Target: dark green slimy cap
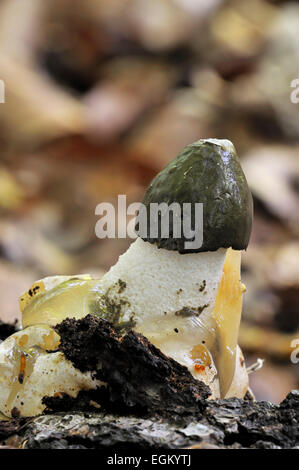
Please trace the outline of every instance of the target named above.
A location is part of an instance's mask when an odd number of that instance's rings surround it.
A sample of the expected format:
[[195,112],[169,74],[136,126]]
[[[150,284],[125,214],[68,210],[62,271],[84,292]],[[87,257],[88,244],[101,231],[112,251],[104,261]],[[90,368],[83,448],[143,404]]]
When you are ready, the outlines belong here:
[[[231,247],[236,250],[242,250],[247,248],[251,233],[253,210],[252,196],[248,187],[246,179],[240,164],[233,144],[229,140],[207,139],[202,139],[185,147],[182,152],[167,165],[153,180],[147,190],[142,201],[147,210],[146,222],[148,229],[146,236],[142,233],[141,238],[146,241],[157,245],[157,247],[184,253],[215,251],[221,248]],[[150,224],[149,209],[151,203],[165,203],[169,205],[174,202],[179,203],[182,209],[184,203],[190,203],[193,210],[196,203],[203,203],[203,242],[200,248],[186,250],[184,242],[191,241],[184,237],[183,230],[182,213],[177,215],[170,212],[169,238],[161,237],[161,224],[159,219],[157,236],[151,237],[149,231]],[[173,228],[175,223],[181,224],[181,238],[175,238]],[[138,214],[137,219],[136,230],[139,234],[140,225]],[[194,229],[194,211],[192,210],[191,223]]]

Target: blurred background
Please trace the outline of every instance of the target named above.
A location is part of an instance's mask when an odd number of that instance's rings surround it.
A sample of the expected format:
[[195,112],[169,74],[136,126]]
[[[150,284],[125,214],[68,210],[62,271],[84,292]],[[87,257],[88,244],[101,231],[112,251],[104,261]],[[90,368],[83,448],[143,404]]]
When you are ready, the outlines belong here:
[[280,402],[290,390],[299,386],[299,364],[291,364],[291,341],[299,337],[299,105],[291,102],[291,81],[299,77],[299,2],[253,0],[0,0],[0,77],[5,83],[5,103],[0,105],[0,320],[11,322],[18,317],[18,296],[36,280],[47,275],[89,272],[98,277],[113,264],[130,243],[128,239],[100,240],[95,237],[95,206],[102,201],[114,202],[118,194],[126,194],[128,203],[141,200],[144,190],[154,175],[188,143],[205,137],[228,138],[234,142],[254,197],[255,215],[251,244],[243,258],[243,278],[246,286],[240,341],[249,366],[259,357],[265,359],[264,368],[250,375],[251,385],[257,398]]

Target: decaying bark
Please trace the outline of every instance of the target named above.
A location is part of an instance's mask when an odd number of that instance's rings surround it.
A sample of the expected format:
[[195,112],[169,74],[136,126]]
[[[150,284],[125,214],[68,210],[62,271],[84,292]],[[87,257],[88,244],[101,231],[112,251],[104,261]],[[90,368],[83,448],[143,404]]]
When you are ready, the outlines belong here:
[[47,414],[34,418],[0,422],[0,445],[16,442],[24,448],[96,448],[126,450],[130,449],[179,448],[187,447],[202,448],[292,448],[299,446],[299,391],[293,391],[279,406],[266,402],[254,402],[235,398],[213,401],[207,400],[210,391],[206,385],[195,380],[186,368],[163,354],[144,337],[134,332],[122,336],[106,321],[93,316],[88,316],[81,320],[68,319],[56,327],[62,338],[60,348],[76,367],[83,371],[89,370],[108,385],[91,392],[81,392],[76,400],[66,396],[51,398],[46,396]]
[[41,416],[27,420],[26,424],[15,421],[11,424],[0,422],[0,431],[2,442],[9,436],[16,435],[20,438],[16,440],[24,448],[93,448],[125,450],[136,449],[145,449],[152,450],[159,447],[164,449],[193,447],[194,448],[293,448],[299,445],[299,391],[292,391],[280,406],[265,402],[248,402],[238,399],[230,399],[208,402],[203,411],[201,418],[189,416],[184,418],[180,423],[156,417],[144,418],[133,416],[122,416],[101,411],[93,412],[62,412]]

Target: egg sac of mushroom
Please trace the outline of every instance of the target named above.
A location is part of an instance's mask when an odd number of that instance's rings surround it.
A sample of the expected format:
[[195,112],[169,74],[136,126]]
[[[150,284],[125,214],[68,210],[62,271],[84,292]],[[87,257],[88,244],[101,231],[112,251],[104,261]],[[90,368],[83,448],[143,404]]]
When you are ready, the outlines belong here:
[[90,372],[83,373],[76,369],[64,356],[62,352],[47,352],[56,350],[59,344],[59,336],[52,328],[46,325],[34,325],[12,335],[0,344],[0,412],[9,417],[21,416],[25,417],[38,415],[46,408],[42,401],[43,397],[47,396],[52,397],[65,393],[75,398],[79,391],[93,389],[102,383],[93,379]]
[[47,282],[47,288],[30,303],[26,302],[26,307],[23,311],[23,318],[27,325],[42,323],[54,325],[68,316],[81,318],[88,313],[93,313],[110,321],[124,332],[133,329],[143,334],[166,354],[187,367],[194,376],[208,384],[214,397],[235,395],[241,397],[246,393],[248,382],[244,361],[241,353],[237,346],[237,338],[242,306],[242,286],[240,280],[240,252],[222,248],[214,252],[182,254],[157,247],[138,238],[104,276],[101,280],[91,280],[87,276],[83,279],[72,277],[53,287],[53,282]]

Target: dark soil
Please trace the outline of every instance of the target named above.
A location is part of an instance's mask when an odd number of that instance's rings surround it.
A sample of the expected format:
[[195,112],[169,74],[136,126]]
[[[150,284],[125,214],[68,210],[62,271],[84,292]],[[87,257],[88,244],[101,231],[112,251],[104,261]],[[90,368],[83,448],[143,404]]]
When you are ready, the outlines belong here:
[[[75,367],[83,371],[93,371],[97,379],[107,383],[107,387],[102,387],[95,393],[83,393],[79,395],[79,408],[91,400],[99,403],[110,411],[125,414],[133,412],[143,417],[158,414],[172,419],[176,417],[201,412],[201,405],[211,394],[209,387],[203,383],[193,378],[188,369],[165,355],[143,336],[133,331],[122,337],[109,322],[91,315],[79,320],[67,319],[55,327],[61,337],[60,349]],[[45,403],[56,410],[63,405],[59,404],[54,406],[55,400],[46,398]],[[57,401],[69,401],[65,396]]]
[[12,323],[6,323],[0,320],[0,341],[2,341],[6,339],[9,336],[14,333],[18,330],[17,325],[17,320],[15,320],[15,322],[11,324]]

